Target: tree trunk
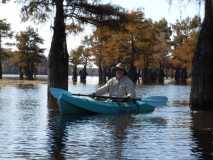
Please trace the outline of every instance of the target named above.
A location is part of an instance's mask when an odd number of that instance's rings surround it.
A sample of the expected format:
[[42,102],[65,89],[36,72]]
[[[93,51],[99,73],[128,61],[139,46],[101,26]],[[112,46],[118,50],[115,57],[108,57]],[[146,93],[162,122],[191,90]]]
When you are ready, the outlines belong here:
[[137,69],[134,65],[136,50],[135,52],[134,37],[132,33],[131,36],[131,51],[132,49],[131,55],[130,66],[128,71],[128,75],[131,80],[136,84],[138,78],[137,75]]
[[[68,54],[66,40],[65,25],[64,18],[65,20],[63,5],[63,0],[57,0],[56,2],[55,0],[56,8],[56,15],[54,20],[53,37],[52,39],[50,51],[48,59],[48,88],[53,87],[62,88],[67,90],[68,88]],[[49,92],[48,93],[48,104],[49,108],[50,108],[57,111],[58,109],[55,99],[51,96]]]
[[19,80],[23,80],[24,79],[24,75],[22,67],[19,67]]
[[27,80],[33,80],[33,75],[32,64],[30,62],[27,66],[26,73],[25,71],[27,78]]
[[99,85],[102,85],[106,83],[106,70],[104,66],[100,64],[99,67]]
[[201,27],[200,35],[198,41],[197,47],[193,58],[192,77],[192,85],[190,99],[191,104],[191,108],[194,110],[212,110],[213,108],[213,69],[212,71],[213,65],[213,1],[211,0],[206,0],[205,3],[205,16],[204,21]]
[[177,84],[181,84],[181,68],[176,68],[175,71],[175,83]]
[[1,32],[0,34],[0,79],[2,79],[2,50],[1,43],[2,43],[1,36]]
[[135,68],[134,64],[130,64],[130,67],[128,71],[128,75],[131,80],[136,84],[136,83],[138,79],[138,75],[136,67]]
[[74,64],[73,69],[72,78],[73,84],[76,84],[78,75],[77,70],[77,64]]
[[182,67],[181,78],[181,83],[182,85],[186,85],[187,83],[187,79],[188,75],[187,74],[187,70],[185,66],[183,69]]
[[150,81],[150,73],[148,68],[144,68],[142,72],[142,80],[143,84],[147,84],[150,83],[151,79]]
[[2,58],[1,54],[3,53],[0,53],[0,79],[2,79],[2,59],[1,56]]
[[164,78],[165,74],[164,73],[164,69],[161,67],[160,66],[158,77],[158,83],[160,84],[164,84]]
[[86,84],[87,70],[86,65],[84,65],[84,68],[80,70],[79,74],[80,76],[80,82],[84,84]]

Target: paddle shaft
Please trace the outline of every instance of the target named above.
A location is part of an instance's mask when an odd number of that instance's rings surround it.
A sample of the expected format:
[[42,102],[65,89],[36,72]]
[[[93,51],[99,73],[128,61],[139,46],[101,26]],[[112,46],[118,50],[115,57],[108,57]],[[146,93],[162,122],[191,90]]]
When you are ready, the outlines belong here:
[[94,95],[93,97],[93,95],[81,94],[73,94],[71,95],[79,96],[83,96],[92,97],[93,98],[94,97],[108,99],[119,100],[117,99],[124,100],[142,100],[140,98],[136,98],[122,97],[118,97],[104,96],[98,96]]

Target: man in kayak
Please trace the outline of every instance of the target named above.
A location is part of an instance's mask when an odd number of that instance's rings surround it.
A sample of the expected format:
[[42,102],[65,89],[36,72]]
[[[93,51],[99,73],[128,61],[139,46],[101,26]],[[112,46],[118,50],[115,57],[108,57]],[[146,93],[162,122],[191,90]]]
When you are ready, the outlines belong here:
[[104,94],[108,93],[110,97],[127,97],[131,99],[131,98],[135,98],[136,96],[135,88],[135,84],[130,80],[126,74],[125,66],[121,63],[118,63],[115,67],[115,77],[114,77],[107,81],[107,83],[101,87],[97,89],[95,93],[92,95],[96,96],[100,96]]

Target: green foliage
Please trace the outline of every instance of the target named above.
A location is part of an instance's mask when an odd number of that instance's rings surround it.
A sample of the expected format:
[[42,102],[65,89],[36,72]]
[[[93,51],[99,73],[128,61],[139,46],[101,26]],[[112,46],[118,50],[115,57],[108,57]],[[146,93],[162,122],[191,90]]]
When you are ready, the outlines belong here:
[[3,38],[12,38],[13,34],[11,30],[10,24],[5,21],[7,20],[3,19],[0,19],[0,54],[1,58],[0,60],[7,58],[10,51],[10,50],[7,49],[2,47],[3,44],[2,41]]
[[173,25],[174,39],[172,45],[174,46],[172,51],[172,55],[171,66],[175,68],[186,68],[189,73],[191,72],[192,64],[192,60],[197,44],[198,37],[199,33],[199,29],[201,25],[201,22],[199,17],[195,16],[196,17],[190,18],[189,17],[181,21],[177,21],[176,24]]
[[199,17],[196,16],[192,18],[187,17],[186,19],[179,21],[178,19],[176,22],[172,27],[174,35],[174,37],[173,44],[175,48],[179,46],[183,41],[187,39],[187,37],[189,37],[191,33],[197,30],[201,24],[201,21]]
[[80,58],[84,51],[84,47],[82,46],[80,46],[76,49],[71,51],[70,56],[70,62],[74,64],[75,65],[81,64],[80,63]]
[[5,19],[0,19],[0,36],[3,37],[12,37],[12,32],[10,32],[11,30],[10,24],[7,23]]
[[[101,26],[105,25],[114,27],[115,28],[120,24],[125,21],[126,21],[126,17],[125,10],[122,8],[117,6],[113,6],[109,4],[100,4],[100,1],[94,0],[58,0],[63,3],[64,17],[65,15],[67,29],[74,32],[78,31],[82,31],[81,25],[87,23],[88,23]],[[53,18],[49,16],[55,11],[54,8],[61,4],[60,3],[60,2],[53,0],[19,0],[19,1],[22,5],[23,6],[21,11],[22,13],[22,19],[23,21],[32,20],[39,22],[44,22],[48,20],[46,19]]]
[[[122,8],[108,4],[101,4],[99,0],[42,0],[19,0],[23,3],[22,12],[23,20],[36,20],[39,22],[45,22],[53,12],[55,15],[53,30],[53,36],[51,44],[50,52],[49,57],[49,66],[54,66],[49,69],[49,83],[53,87],[58,87],[67,88],[67,84],[68,78],[67,76],[68,72],[68,59],[66,37],[66,29],[70,32],[78,33],[81,29],[84,24],[88,23],[93,24],[97,26],[109,26],[114,29],[121,28],[119,27],[126,19],[126,13]],[[56,64],[60,66],[55,67]],[[75,58],[72,60],[75,61]]]
[[44,53],[44,49],[39,47],[40,44],[43,44],[43,39],[39,36],[37,32],[35,32],[33,28],[28,27],[26,31],[23,31],[17,34],[16,37],[17,43],[16,45],[18,50],[17,50],[15,55],[12,58],[12,62],[18,66],[28,77],[29,75],[27,74],[34,74],[36,71],[36,67],[38,63],[41,63],[44,58],[43,51]]
[[[75,65],[82,64],[84,64],[86,66],[90,56],[89,51],[84,45],[82,45],[77,48],[78,49],[73,49],[70,53],[70,62]],[[88,36],[87,38],[86,36],[83,42],[84,43],[89,43],[85,41],[89,40],[88,39]]]
[[49,17],[51,11],[52,13],[54,5],[54,0],[23,0],[19,0],[19,1],[23,6],[21,10],[22,16],[22,20],[25,21],[29,20],[29,19],[40,22],[45,22]]

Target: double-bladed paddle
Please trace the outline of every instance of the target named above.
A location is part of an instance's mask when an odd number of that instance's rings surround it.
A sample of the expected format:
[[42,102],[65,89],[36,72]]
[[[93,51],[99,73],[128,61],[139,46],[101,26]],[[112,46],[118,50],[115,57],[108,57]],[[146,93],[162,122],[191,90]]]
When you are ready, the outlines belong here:
[[166,106],[168,101],[168,98],[165,96],[150,96],[142,98],[142,101],[149,104],[153,106],[159,107]]
[[137,100],[141,100],[141,98],[137,98],[125,97],[119,97],[105,96],[96,95],[90,94],[73,94],[72,92],[72,95],[77,96],[84,96],[93,98],[97,97],[96,98],[108,99],[117,100],[125,100],[123,101],[127,100],[125,101]]
[[78,96],[85,96],[93,98],[95,97],[99,98],[108,99],[119,100],[123,100],[125,103],[125,101],[138,100],[143,102],[146,103],[150,104],[150,105],[159,107],[167,105],[168,99],[166,96],[150,96],[142,98],[134,98],[130,99],[129,97],[118,97],[102,96],[94,96],[90,94],[86,95],[88,94],[72,94],[72,93],[67,91],[63,89],[55,88],[51,88],[49,89],[52,95],[57,99],[63,94],[67,94],[71,96],[73,95]]

